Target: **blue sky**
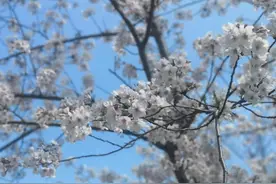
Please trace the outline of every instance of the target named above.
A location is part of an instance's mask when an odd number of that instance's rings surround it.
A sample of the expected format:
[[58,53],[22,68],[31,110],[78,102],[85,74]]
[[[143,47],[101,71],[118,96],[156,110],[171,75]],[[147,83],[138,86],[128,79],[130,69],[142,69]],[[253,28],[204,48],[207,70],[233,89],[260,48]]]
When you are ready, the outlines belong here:
[[[200,16],[194,17],[193,21],[185,21],[183,33],[185,37],[186,45],[186,53],[193,66],[197,66],[200,60],[193,49],[193,42],[196,38],[204,36],[209,30],[216,34],[222,32],[221,25],[231,22],[235,22],[236,18],[240,16],[244,16],[253,20],[260,15],[260,11],[255,11],[253,7],[245,4],[243,4],[237,8],[230,7],[226,16],[218,16],[217,13],[213,13],[211,17],[203,19]],[[113,68],[115,54],[110,43],[106,44],[100,39],[95,41],[96,48],[92,51],[93,58],[90,64],[90,69],[93,73],[96,85],[101,87],[110,92],[118,88],[122,83],[108,71],[109,68]],[[135,165],[137,165],[143,160],[140,156],[136,154],[135,147],[104,157],[94,157],[78,161],[77,164],[85,164],[98,170],[106,167],[119,173],[134,177],[131,172],[131,168]],[[99,32],[97,27],[93,24],[92,20],[82,20],[80,11],[85,9],[85,7],[92,6],[95,8],[97,13],[93,16],[95,20],[97,20],[99,25],[103,28],[103,20],[108,28],[116,28],[119,18],[113,14],[107,13],[103,10],[103,4],[93,5],[84,0],[81,0],[79,9],[73,10],[69,10],[73,21],[77,27],[83,30],[83,34],[95,33]],[[93,153],[103,153],[117,148],[98,141],[88,136],[85,141],[72,144],[66,143],[63,148],[64,157],[81,155]],[[25,179],[20,181],[25,183],[32,182],[54,182],[52,181],[74,182],[74,169],[62,166],[57,171],[57,177],[54,179],[42,179],[38,176],[34,176],[29,172]],[[116,134],[106,133],[98,133],[94,131],[94,135],[103,138],[122,144],[128,140],[126,137],[122,138]],[[69,66],[66,69],[77,86],[81,86],[81,73],[77,72],[77,67]],[[46,140],[55,139],[61,132],[55,128],[51,128],[43,133],[45,136]],[[20,21],[25,22],[32,17],[23,10],[18,10],[20,15]],[[94,94],[97,99],[101,98],[105,99],[109,96],[99,89],[95,88]],[[138,58],[134,56],[127,56],[122,58],[129,63],[138,63]],[[74,33],[70,26],[66,26],[65,33],[66,37],[71,37]],[[234,164],[243,164],[238,158],[234,156],[229,163]],[[42,8],[47,8],[49,5],[46,0],[42,0]],[[139,72],[139,79],[146,79],[143,73]],[[199,6],[195,5],[192,9],[196,12]],[[169,20],[174,20],[173,14],[168,16]],[[139,141],[135,145],[145,145],[143,142]],[[168,41],[169,45],[171,45],[173,41]],[[35,45],[41,42],[39,39],[38,42],[33,44]]]

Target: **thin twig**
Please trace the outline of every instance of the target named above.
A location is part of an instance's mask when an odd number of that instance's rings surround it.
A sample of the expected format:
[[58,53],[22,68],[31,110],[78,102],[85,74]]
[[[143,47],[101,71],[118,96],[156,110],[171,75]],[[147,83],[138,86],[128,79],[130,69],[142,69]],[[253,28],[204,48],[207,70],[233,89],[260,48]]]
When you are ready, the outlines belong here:
[[218,76],[224,65],[229,58],[229,56],[228,56],[223,59],[221,64],[217,70],[213,78],[205,90],[205,91],[202,96],[201,99],[202,100],[204,99],[206,95],[209,91],[215,81],[217,76]]
[[121,147],[117,149],[106,153],[98,154],[92,154],[79,156],[61,160],[58,162],[63,162],[79,159],[93,157],[98,157],[107,156],[120,151],[127,147],[133,143],[134,143],[141,138],[153,131],[159,128],[160,127],[156,127],[142,134],[136,138],[130,141]]
[[227,92],[222,106],[217,116],[218,120],[219,119],[223,112],[226,105],[228,99],[231,95],[232,93],[231,91],[232,85],[234,78],[235,72],[238,64],[239,56],[235,62],[231,75],[230,81],[229,83]]
[[177,7],[170,10],[169,11],[158,14],[157,17],[161,17],[162,15],[162,17],[169,14],[176,12],[176,11],[181,9],[186,8],[193,5],[204,2],[205,1],[209,1],[207,0],[197,0],[195,1],[194,1],[180,5]]
[[255,116],[266,119],[276,119],[276,116],[265,116],[257,114],[256,112],[251,109],[248,108],[241,104],[242,107],[247,110],[254,114]]
[[98,137],[91,135],[88,136],[91,137],[102,142],[104,142],[117,147],[122,148],[122,146],[118,144],[112,142]]
[[215,121],[215,126],[216,134],[217,144],[219,156],[219,161],[221,165],[223,172],[223,183],[226,183],[227,179],[226,176],[227,172],[223,157],[222,147],[221,145],[220,134],[218,122],[218,118],[216,116]]
[[270,130],[276,128],[276,125],[274,124],[270,126],[258,127],[253,129],[247,130],[235,131],[224,133],[220,136],[227,137],[235,135],[249,134],[253,134],[253,133],[255,134],[256,132]]
[[134,90],[133,87],[132,87],[120,76],[115,72],[110,69],[107,70],[112,74],[127,86],[133,90]]
[[274,40],[270,46],[269,47],[268,52],[270,52],[271,48],[275,45],[276,41],[276,39],[274,39]]

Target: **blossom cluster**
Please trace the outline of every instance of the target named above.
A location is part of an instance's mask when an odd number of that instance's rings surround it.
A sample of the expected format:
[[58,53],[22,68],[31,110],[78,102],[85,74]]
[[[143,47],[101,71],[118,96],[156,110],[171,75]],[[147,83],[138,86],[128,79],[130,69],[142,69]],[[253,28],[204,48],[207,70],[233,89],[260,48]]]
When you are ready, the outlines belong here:
[[[223,27],[224,35],[219,38],[219,43],[221,43],[223,53],[235,58],[232,62],[238,62],[236,57],[245,56],[252,56],[252,58],[249,62],[244,65],[244,70],[239,82],[239,87],[246,100],[253,103],[257,103],[261,98],[267,95],[271,87],[275,86],[275,82],[274,82],[272,77],[267,70],[261,66],[267,61],[268,51],[269,45],[265,35],[259,33],[255,31],[253,26],[249,26],[237,24],[229,24]],[[231,63],[232,65],[235,63]]]
[[[67,98],[61,101],[60,106],[56,109],[46,109],[40,108],[36,111],[35,116],[36,121],[43,127],[47,127],[47,124],[54,121],[59,121],[62,129],[68,141],[73,142],[83,139],[92,132],[91,125],[100,128],[107,128],[111,130],[121,132],[124,130],[128,130],[136,132],[149,128],[149,121],[155,124],[164,125],[171,121],[169,117],[176,117],[180,120],[174,121],[181,126],[185,126],[192,121],[193,116],[188,118],[180,118],[180,117],[195,111],[192,109],[198,107],[195,103],[185,99],[182,97],[181,93],[189,91],[193,84],[185,82],[185,78],[188,79],[187,75],[190,70],[190,65],[184,56],[173,56],[168,60],[162,58],[159,62],[155,64],[155,68],[153,81],[147,83],[141,82],[133,89],[127,86],[122,85],[119,90],[114,91],[112,96],[106,102],[98,101],[92,104],[87,102],[84,97],[75,98]],[[43,80],[49,84],[48,80]],[[175,104],[174,108],[171,104]],[[163,107],[165,109],[160,111]],[[162,88],[159,87],[161,84]]]
[[93,118],[92,114],[91,107],[85,104],[85,99],[64,98],[66,99],[62,100],[60,106],[57,108],[50,109],[42,108],[38,108],[35,113],[34,118],[41,128],[45,128],[54,121],[58,121],[64,134],[66,137],[67,141],[71,142],[75,142],[83,139],[91,133],[92,129],[89,123],[92,122],[92,118]]
[[35,147],[30,147],[29,151],[29,155],[23,160],[23,167],[28,168],[32,168],[35,174],[39,174],[43,177],[55,177],[55,169],[59,166],[59,162],[61,159],[61,150],[59,145],[54,141],[52,141],[52,143],[47,145],[43,145],[37,149],[33,148]]
[[131,34],[127,31],[124,29],[120,28],[119,30],[118,28],[119,33],[116,37],[116,39],[114,41],[114,45],[113,47],[115,51],[119,54],[123,54],[122,55],[126,53],[124,50],[125,47],[131,44],[134,44],[135,43],[133,38]]
[[[190,86],[186,84],[189,80],[188,74],[191,70],[190,62],[186,60],[185,56],[181,55],[170,56],[169,60],[163,58],[158,62],[154,65],[155,69],[153,76],[153,84],[155,85],[159,85],[161,89],[162,88],[170,90],[173,89],[177,91],[178,92],[183,92]],[[169,93],[172,94],[174,93]]]
[[44,90],[49,92],[54,90],[54,86],[55,82],[57,75],[56,77],[56,73],[53,69],[47,68],[40,70],[38,74],[36,79],[37,81],[37,85],[40,89],[44,91]]
[[[93,125],[100,126],[105,126],[110,129],[114,130],[119,128],[123,130],[140,131],[140,130],[148,127],[148,122],[151,121],[161,125],[169,122],[169,117],[179,117],[194,111],[186,107],[190,104],[192,104],[196,107],[195,103],[183,99],[181,93],[189,90],[193,85],[184,80],[190,69],[189,62],[186,61],[184,56],[176,56],[169,59],[162,59],[155,64],[155,70],[152,81],[147,83],[143,82],[138,82],[137,86],[133,89],[127,86],[122,85],[119,90],[114,91],[113,94],[107,102],[96,102],[91,108],[95,117],[92,119],[98,120],[93,122]],[[184,125],[187,121],[185,120],[178,122]],[[173,108],[171,104],[180,105],[179,109],[177,106]],[[167,106],[169,106],[163,111],[159,110]]]
[[[86,94],[77,98],[64,98],[56,108],[54,103],[45,102],[45,108],[38,108],[34,114],[33,119],[41,128],[46,128],[50,125],[60,126],[68,142],[82,141],[92,133],[92,127],[121,133],[126,130],[136,133],[141,133],[155,129],[142,138],[165,150],[170,156],[159,156],[153,161],[148,161],[132,169],[139,178],[145,178],[146,182],[172,182],[174,171],[184,169],[187,176],[190,181],[198,182],[221,181],[221,173],[217,150],[206,135],[196,134],[181,134],[180,130],[191,126],[199,112],[213,113],[224,108],[220,118],[229,121],[233,120],[232,103],[228,102],[224,103],[225,93],[214,93],[212,105],[198,105],[205,103],[188,98],[187,94],[194,89],[201,85],[198,81],[204,80],[203,69],[192,71],[190,63],[183,54],[176,54],[155,62],[150,63],[152,78],[151,82],[139,82],[134,87],[123,85],[110,96],[108,100],[93,103],[90,95]],[[223,26],[223,34],[216,37],[209,33],[194,42],[194,47],[201,58],[205,60],[203,68],[208,66],[210,60],[214,61],[217,57],[230,56],[230,63],[233,71],[240,66],[240,58],[246,56],[249,60],[241,67],[237,88],[242,98],[248,102],[257,103],[275,89],[276,83],[272,71],[265,67],[269,56],[276,58],[276,49],[269,47],[268,36],[276,37],[276,14],[272,12],[268,18],[269,22],[267,26],[251,26],[243,24],[228,24]],[[78,65],[81,71],[89,71],[89,62],[92,58],[90,50],[94,47],[93,42],[82,43],[80,30],[73,39],[66,39],[60,34],[56,34],[48,40],[47,32],[51,27],[60,28],[69,20],[70,16],[48,9],[45,21],[41,21],[43,31],[32,30],[41,34],[45,34],[48,41],[41,49],[31,48],[27,40],[8,40],[9,49],[28,53],[32,50],[32,58],[34,62],[34,70],[39,69],[35,75],[36,83],[28,86],[33,89],[39,87],[39,92],[46,93],[61,94],[65,96],[66,92],[59,93],[56,87],[58,79],[64,68],[65,61]],[[53,177],[61,159],[61,153],[59,145],[54,142],[49,145],[43,145],[36,149],[31,147],[22,164],[15,156],[0,158],[0,172],[4,175],[22,166],[33,169],[34,173],[38,173],[43,177]],[[18,79],[20,75],[13,77],[7,73],[8,84],[0,82],[0,116],[1,128],[5,133],[9,133],[12,126],[18,130],[24,130],[21,126],[7,125],[13,118],[12,113],[6,109],[14,103],[13,91],[19,91],[20,84]],[[135,1],[131,0],[117,1],[122,10],[130,20],[146,20],[150,6],[150,0]],[[132,35],[123,23],[117,29],[118,33],[113,43],[115,52],[125,55],[126,47],[136,44]],[[210,15],[213,7],[220,13],[225,13],[228,3],[224,0],[210,0],[201,9],[201,15],[205,17]],[[154,25],[149,36],[159,36],[155,32],[170,32],[168,19],[155,16]],[[99,175],[101,182],[113,182],[123,179],[116,173],[105,168]],[[275,1],[253,0],[254,5],[265,9],[269,12],[275,10]],[[124,64],[123,71],[123,76],[129,78],[137,78],[137,68],[131,64]],[[82,79],[83,85],[87,93],[93,90],[94,81],[91,73],[86,73]],[[183,46],[185,42],[182,36],[183,25],[176,22],[175,26],[176,44]],[[166,10],[167,4],[172,3],[176,5],[182,1],[179,0],[165,0],[156,5],[155,11]],[[230,177],[238,178],[244,181],[248,178],[241,169],[233,168],[230,173]],[[38,1],[29,1],[27,8],[32,14],[37,14],[41,6]],[[192,11],[175,12],[178,20],[192,19]],[[136,35],[143,40],[146,30],[140,21],[135,27]],[[156,47],[150,42],[155,39],[149,39],[146,49],[149,60],[156,56],[150,52]],[[18,106],[22,112],[30,110],[31,104],[28,100],[22,100],[23,102]],[[54,5],[59,9],[68,9],[71,5],[64,0],[60,0]],[[19,26],[16,20],[12,18],[9,22],[9,29],[15,32],[19,31]],[[83,17],[87,19],[94,14],[94,10],[89,7],[83,11]],[[154,151],[143,150],[143,154],[149,158],[154,156]],[[18,57],[17,64],[28,70],[25,62]],[[70,79],[63,80],[63,86],[69,85]],[[233,0],[229,2],[236,5],[243,0]],[[196,85],[194,76],[189,76],[198,72]],[[91,177],[95,177],[92,170],[88,170]],[[260,168],[255,167],[256,172],[260,172]],[[89,0],[94,4],[98,0]],[[176,27],[181,31],[176,31]],[[116,63],[118,68],[120,63]],[[30,108],[21,108],[25,106]],[[25,73],[21,75],[29,75]],[[19,89],[15,90],[15,86]]]
[[267,28],[269,31],[269,33],[275,40],[276,36],[276,13],[274,12],[272,13],[268,16],[268,18],[269,24],[268,22]]
[[33,0],[29,2],[28,5],[28,12],[29,10],[32,14],[36,14],[41,7],[41,3],[40,5],[39,1],[35,1]]
[[34,117],[33,117],[36,122],[37,123],[38,123],[40,127],[45,128],[49,127],[46,125],[51,122],[55,120],[55,116],[53,112],[54,111],[49,111],[48,109],[44,108],[38,108],[34,114]]
[[205,4],[201,7],[200,16],[204,18],[210,16],[213,10],[217,11],[219,13],[217,14],[224,15],[226,13],[227,5],[227,1],[223,0],[210,0],[212,1],[207,1],[207,3],[203,3]]
[[11,30],[13,32],[18,32],[20,27],[19,27],[17,22],[16,19],[13,18],[9,20],[8,26],[9,30]]
[[7,44],[11,52],[15,51],[16,50],[23,52],[29,53],[31,52],[29,42],[27,40],[13,39],[8,39],[7,42]]
[[124,182],[128,182],[128,178],[126,176],[122,176],[115,172],[107,168],[101,169],[101,170],[96,172],[94,168],[91,168],[84,164],[78,167],[77,168],[75,172],[75,178],[76,182],[87,183],[92,181],[89,180],[96,178],[98,178],[101,182],[105,183]]
[[[71,142],[75,142],[77,140],[82,140],[91,133],[92,129],[89,125],[89,117],[90,113],[88,109],[83,106],[79,106],[81,107],[77,107],[71,111],[68,107],[64,109],[59,109],[62,121],[61,122],[61,128],[67,137],[67,140]],[[62,115],[64,114],[65,116]]]
[[[257,69],[258,70],[250,68],[252,70],[248,70],[244,75],[243,74],[239,80],[239,85],[241,94],[243,94],[245,100],[249,102],[255,103],[259,102],[262,98],[266,97],[274,88],[275,90],[276,83],[275,79],[272,76],[270,72],[265,69],[261,68]],[[253,59],[249,62],[255,62],[253,61],[260,63],[260,60]]]
[[134,173],[139,179],[144,178],[145,180],[145,182],[149,183],[156,182],[161,183],[168,180],[169,177],[172,176],[172,172],[171,168],[165,166],[164,164],[165,167],[160,167],[161,163],[168,160],[166,159],[168,158],[164,158],[156,161],[153,161],[147,160],[147,162],[145,162],[136,167],[135,167],[132,169]]
[[229,23],[223,26],[223,35],[218,38],[218,43],[219,41],[221,48],[222,46],[222,52],[224,55],[228,55],[233,56],[233,55],[246,56],[250,56],[252,52],[254,56],[257,56],[264,59],[267,55],[268,45],[268,41],[264,38],[254,31],[254,26],[252,26],[241,24],[235,24]]
[[192,12],[191,10],[188,10],[186,11],[177,12],[176,14],[176,18],[180,20],[192,20],[193,17]]
[[253,3],[256,7],[260,7],[269,12],[271,12],[275,11],[276,7],[276,1],[274,0],[268,0],[270,1],[266,0],[253,0]]
[[93,15],[94,13],[95,15],[94,9],[93,9],[90,7],[88,8],[82,12],[83,17],[86,19],[87,19]]
[[270,91],[275,87],[275,79],[273,79],[271,72],[264,66],[268,59],[269,52],[269,44],[267,40],[268,33],[273,32],[274,27],[273,18],[273,13],[270,23],[268,24],[268,28],[255,26],[251,26],[237,23],[235,24],[230,23],[223,26],[223,34],[215,38],[208,34],[204,37],[196,40],[194,46],[197,51],[201,57],[210,56],[230,56],[230,63],[232,67],[236,64],[241,57],[245,56],[252,57],[249,61],[243,65],[243,69],[242,74],[239,79],[239,89],[242,96],[249,102],[256,103],[260,101],[263,97],[267,96]]
[[6,176],[7,174],[11,174],[12,177],[15,173],[20,173],[23,167],[24,168],[28,168],[33,169],[33,173],[38,174],[39,174],[43,177],[55,177],[55,170],[59,165],[59,163],[61,159],[61,150],[59,145],[54,141],[52,141],[51,144],[46,145],[42,145],[35,149],[34,147],[30,147],[29,150],[29,154],[26,156],[16,155],[5,157],[1,157],[0,160],[0,171],[2,176]]
[[169,151],[174,153],[174,164],[170,162],[168,156],[158,152],[153,148],[143,148],[143,150],[139,149],[139,153],[146,157],[146,161],[145,162],[133,168],[133,172],[135,173],[138,178],[144,178],[148,182],[159,182],[171,181],[174,171],[181,172],[181,171],[185,172],[185,176],[192,182],[194,178],[197,181],[202,181],[206,182],[213,181],[220,181],[221,171],[216,168],[220,167],[218,160],[214,159],[217,157],[217,152],[216,148],[208,143],[209,138],[207,139],[206,135],[199,136],[199,139],[194,138],[199,135],[194,134],[180,135],[177,133],[160,129],[159,128],[153,136],[149,136],[150,141],[157,135],[170,135],[169,141],[159,142],[155,145],[160,145],[160,143],[166,147],[170,147]]
[[126,15],[134,15],[138,17],[139,16],[143,17],[147,11],[148,13],[149,11],[150,5],[150,1],[146,0],[136,1],[127,0],[125,1],[118,1],[121,7],[123,7],[125,11]]
[[14,103],[15,99],[14,94],[11,88],[8,84],[4,82],[0,82],[0,97],[1,95],[0,104],[0,128],[6,132],[18,131],[22,130],[22,126],[20,129],[20,126],[16,126],[8,125],[8,122],[13,120],[13,114],[9,111],[9,107]]
[[124,76],[130,79],[133,78],[134,78],[134,79],[138,77],[136,69],[136,67],[130,64],[125,64],[123,70],[123,76]]
[[203,38],[196,39],[194,42],[194,47],[198,54],[201,58],[216,56],[219,54],[220,54],[220,49],[218,41],[213,37],[211,33],[207,33]]
[[0,158],[0,172],[2,176],[5,176],[7,173],[12,172],[18,168],[20,164],[19,163],[19,159],[18,157],[14,155],[15,156],[5,157]]
[[[69,142],[74,142],[78,140],[82,140],[91,133],[92,130],[90,125],[88,123],[92,121],[91,117],[92,118],[91,114],[92,112],[89,107],[85,105],[83,100],[65,98],[67,99],[62,100],[62,101],[59,108],[57,109],[52,110],[53,115],[56,120],[60,120],[61,129],[62,129],[66,137]],[[46,116],[42,118],[47,118],[47,116]]]
[[0,109],[4,108],[2,107],[7,107],[11,105],[13,103],[14,99],[14,95],[10,87],[7,83],[1,82],[0,83],[0,97],[1,95],[0,102]]

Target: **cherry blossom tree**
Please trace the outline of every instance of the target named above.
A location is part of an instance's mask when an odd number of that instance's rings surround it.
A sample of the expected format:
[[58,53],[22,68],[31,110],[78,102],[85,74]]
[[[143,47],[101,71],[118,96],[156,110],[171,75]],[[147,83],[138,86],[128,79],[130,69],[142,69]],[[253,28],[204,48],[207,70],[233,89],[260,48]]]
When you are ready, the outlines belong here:
[[[268,140],[275,143],[276,112],[275,73],[276,47],[276,0],[195,0],[191,1],[173,0],[87,0],[88,5],[81,13],[84,20],[91,20],[98,29],[98,33],[88,34],[75,24],[70,13],[71,9],[78,9],[79,1],[55,0],[46,3],[50,5],[45,8],[43,0],[0,0],[1,8],[0,14],[2,51],[0,61],[1,68],[0,79],[0,126],[1,144],[0,171],[3,178],[13,178],[20,181],[25,175],[25,170],[30,169],[36,175],[43,177],[53,177],[57,174],[56,169],[63,164],[76,169],[75,176],[77,182],[88,182],[95,178],[102,182],[136,182],[136,180],[120,174],[115,171],[104,168],[97,172],[90,166],[77,166],[78,160],[93,157],[104,157],[134,146],[137,141],[142,140],[148,143],[148,147],[137,147],[137,153],[143,156],[145,161],[134,167],[132,171],[140,182],[152,183],[225,182],[276,182],[276,156],[272,146],[267,145]],[[183,21],[193,21],[193,16],[207,17],[214,13],[223,16],[231,6],[236,6],[245,3],[262,12],[254,22],[246,24],[241,20],[223,25],[221,34],[207,33],[194,41],[194,49],[198,55],[199,61],[190,61],[184,48]],[[114,69],[109,69],[110,73],[123,84],[110,94],[109,98],[101,100],[94,95],[95,84],[92,73],[89,69],[89,63],[92,59],[91,51],[96,47],[94,42],[97,38],[111,45],[117,56],[114,61]],[[114,150],[97,154],[75,155],[71,157],[63,157],[63,144],[89,140],[90,137],[113,146]],[[114,28],[102,28],[94,18],[97,4],[111,16],[117,16],[121,22]],[[238,165],[229,165],[225,162],[231,158],[231,148],[225,140],[231,140],[235,142],[234,146],[238,145],[251,172]],[[106,132],[130,137],[124,145],[95,136],[95,132]],[[81,87],[75,85],[72,79],[75,75],[65,72],[70,64],[82,73]],[[58,128],[63,133],[51,142],[43,140],[42,132]],[[22,21],[17,11],[21,11],[31,14],[32,20]],[[139,67],[130,60],[124,62],[122,58],[128,54],[139,60]],[[165,35],[169,35],[175,46],[173,50],[169,49]],[[188,9],[192,6],[199,6],[199,13]],[[164,15],[174,14],[173,22]],[[75,34],[70,36],[65,33],[69,29]],[[139,76],[137,72],[144,72],[145,78]],[[130,85],[129,80],[134,81],[134,85]],[[76,88],[82,88],[81,93]]]

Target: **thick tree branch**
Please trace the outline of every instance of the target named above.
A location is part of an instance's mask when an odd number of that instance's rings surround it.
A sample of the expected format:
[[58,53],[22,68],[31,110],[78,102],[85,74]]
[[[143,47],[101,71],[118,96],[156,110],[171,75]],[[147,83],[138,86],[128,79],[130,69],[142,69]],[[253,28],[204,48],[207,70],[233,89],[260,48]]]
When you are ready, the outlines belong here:
[[120,15],[125,23],[129,29],[131,33],[134,38],[135,41],[137,45],[141,44],[141,42],[135,29],[135,28],[130,21],[125,15],[122,10],[121,10],[117,1],[115,0],[110,0],[111,3],[115,9]]
[[61,100],[65,98],[57,96],[40,95],[32,94],[17,93],[16,92],[15,97],[20,98],[33,99],[48,100],[60,101]]
[[153,22],[152,28],[152,32],[151,33],[155,40],[158,48],[159,54],[161,58],[165,58],[167,59],[169,58],[166,44],[163,38],[162,37],[162,32],[160,31],[156,22]]
[[26,137],[40,128],[41,127],[36,127],[36,128],[28,130],[29,131],[24,132],[19,136],[13,140],[6,144],[0,148],[0,152],[1,152],[8,148],[22,139]]
[[[176,149],[177,151],[177,146],[172,143],[173,142],[168,142],[163,148],[163,149],[168,155],[171,162],[175,164],[176,163],[175,154]],[[185,173],[185,171],[183,167],[184,166],[180,166],[182,167],[176,168],[174,172],[178,182],[181,183],[188,183],[190,182]]]
[[[13,124],[18,125],[33,126],[41,126],[37,123],[32,121],[18,121],[14,120],[16,121],[10,121],[4,124],[8,124],[12,125]],[[55,127],[60,127],[60,124],[58,123],[49,123],[45,125],[48,125],[46,126]]]
[[124,12],[120,9],[118,2],[115,0],[110,0],[111,3],[115,9],[120,15],[124,21],[131,33],[133,37],[138,48],[139,54],[143,67],[144,70],[148,81],[152,80],[151,79],[151,72],[148,61],[147,56],[145,51],[145,47],[140,40],[134,26],[129,19],[125,16]]
[[[40,126],[39,124],[33,121],[10,121],[7,123],[5,124],[15,124],[19,125],[34,126]],[[136,137],[141,135],[127,130],[123,130],[123,134],[131,136],[135,136]],[[110,130],[104,130],[100,128],[92,126],[92,130],[98,131],[109,132],[114,133],[114,131]],[[45,125],[48,125],[46,126],[53,127],[59,127],[62,125],[59,123],[49,123]]]
[[152,26],[152,24],[154,17],[155,1],[156,0],[151,0],[150,9],[148,18],[147,22],[147,26],[145,36],[143,42],[142,40],[142,45],[146,46],[147,43],[149,39]]

